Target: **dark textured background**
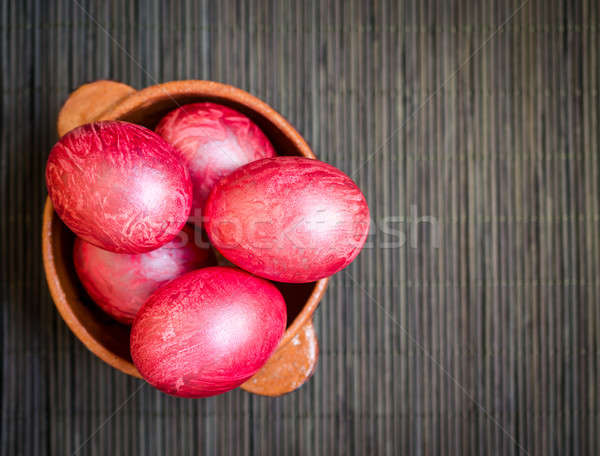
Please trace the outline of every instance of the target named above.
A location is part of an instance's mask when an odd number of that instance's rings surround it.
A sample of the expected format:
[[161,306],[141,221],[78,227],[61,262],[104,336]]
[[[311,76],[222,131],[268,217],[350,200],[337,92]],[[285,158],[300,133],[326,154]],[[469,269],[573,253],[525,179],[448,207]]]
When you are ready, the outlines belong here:
[[[570,1],[510,1],[253,1],[146,1],[0,0],[1,162],[1,413],[1,455],[82,454],[107,455],[243,454],[270,455],[305,454],[600,454],[600,248],[599,161],[600,18],[598,0]],[[138,88],[173,79],[210,79],[238,85],[266,101],[293,123],[322,158],[352,175],[367,195],[376,226],[369,245],[354,264],[335,278],[315,318],[321,346],[320,364],[312,380],[297,392],[278,399],[261,398],[238,391],[207,400],[177,400],[109,368],[87,351],[62,322],[48,295],[40,255],[41,212],[45,197],[44,164],[54,141],[56,114],[69,93],[81,84],[100,78],[117,79]],[[428,224],[420,224],[418,240],[393,248],[390,229],[412,234],[400,217],[410,217],[413,205],[419,216],[432,216],[439,222],[439,248],[435,248]]]

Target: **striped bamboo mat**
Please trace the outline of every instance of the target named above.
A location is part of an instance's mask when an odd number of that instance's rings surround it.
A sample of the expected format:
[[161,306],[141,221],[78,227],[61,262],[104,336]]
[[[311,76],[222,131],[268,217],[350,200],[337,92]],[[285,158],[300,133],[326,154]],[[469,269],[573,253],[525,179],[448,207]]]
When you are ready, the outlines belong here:
[[[1,245],[1,455],[165,455],[188,454],[267,455],[600,454],[600,211],[599,172],[600,6],[596,0],[407,1],[180,1],[0,0],[0,86],[2,96],[0,175]],[[322,159],[348,172],[365,192],[373,215],[373,233],[358,260],[335,278],[315,317],[322,353],[313,379],[296,393],[272,400],[237,391],[207,400],[177,400],[113,370],[89,353],[61,321],[49,297],[41,264],[40,233],[46,156],[55,139],[56,114],[69,93],[83,83],[104,78],[119,80],[138,88],[175,79],[209,79],[233,84],[265,100],[294,124]]]

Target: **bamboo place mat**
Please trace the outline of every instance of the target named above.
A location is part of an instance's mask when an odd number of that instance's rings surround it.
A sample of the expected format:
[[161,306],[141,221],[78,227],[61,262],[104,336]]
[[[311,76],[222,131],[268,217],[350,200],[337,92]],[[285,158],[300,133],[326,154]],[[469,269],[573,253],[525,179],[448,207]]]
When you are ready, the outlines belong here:
[[[2,120],[1,124],[2,298],[1,455],[161,455],[194,454],[261,455],[600,454],[600,277],[599,132],[600,22],[598,1],[337,1],[151,1],[18,0],[0,2]],[[314,377],[299,391],[273,400],[238,391],[205,400],[177,400],[110,368],[86,350],[63,323],[49,297],[42,268],[40,238],[45,160],[55,140],[56,115],[69,93],[83,83],[104,78],[125,82],[136,88],[176,79],[210,79],[238,86],[266,101],[294,124],[320,157],[351,175],[366,194],[374,224],[368,245],[355,263],[335,277],[314,318],[320,342],[320,361]]]

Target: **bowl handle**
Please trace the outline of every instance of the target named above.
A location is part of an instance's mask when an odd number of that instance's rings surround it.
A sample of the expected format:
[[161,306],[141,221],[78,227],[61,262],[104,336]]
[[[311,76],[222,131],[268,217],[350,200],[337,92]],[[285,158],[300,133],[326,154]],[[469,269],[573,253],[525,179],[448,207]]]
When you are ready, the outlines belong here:
[[134,88],[119,82],[107,80],[101,80],[82,85],[69,96],[58,115],[57,127],[59,138],[75,127],[91,122],[99,118],[127,97],[137,91]]
[[289,343],[277,349],[264,366],[250,379],[240,387],[250,393],[267,396],[279,396],[293,391],[303,385],[313,375],[318,359],[319,347],[312,319],[303,326]]

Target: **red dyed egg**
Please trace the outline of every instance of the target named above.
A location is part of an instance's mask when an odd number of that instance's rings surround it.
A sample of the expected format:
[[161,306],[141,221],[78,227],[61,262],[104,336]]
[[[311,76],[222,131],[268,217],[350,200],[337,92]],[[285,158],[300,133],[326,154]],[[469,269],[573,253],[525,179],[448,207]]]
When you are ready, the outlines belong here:
[[226,267],[210,267],[188,273],[164,285],[153,294],[138,313],[131,330],[131,352],[134,363],[145,380],[158,389],[169,394],[182,397],[205,397],[223,393],[239,386],[252,376],[267,360],[276,348],[284,332],[286,324],[286,308],[282,295],[273,284],[242,271]]
[[177,235],[187,220],[191,208],[192,190],[189,172],[174,149],[160,137],[144,127],[120,121],[108,121],[84,125],[71,131],[61,138],[51,151],[46,165],[46,179],[49,196],[58,215],[73,232],[83,239],[101,248],[119,253],[143,253],[164,245]]
[[196,245],[193,226],[186,225],[178,237],[158,249],[143,254],[118,254],[101,249],[79,238],[75,240],[73,257],[76,271],[84,287],[93,300],[107,313],[122,323],[131,324],[138,311],[151,294],[165,283],[185,273],[198,268],[215,264],[215,258],[209,246],[201,247]]
[[171,112],[164,117],[156,128],[156,132],[180,152],[191,173],[194,193],[193,209],[201,209],[213,186],[219,179],[245,164],[263,158],[275,156],[275,151],[265,135],[248,117],[228,107],[208,102],[185,105]]
[[347,266],[357,256],[365,242],[369,227],[369,210],[362,192],[347,175],[330,165],[319,161],[300,157],[276,157],[253,162],[237,170],[218,182],[213,189],[205,206],[206,228],[213,245],[231,262],[256,275],[282,282],[310,282],[332,275]]

